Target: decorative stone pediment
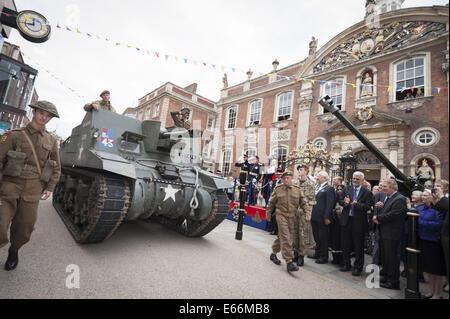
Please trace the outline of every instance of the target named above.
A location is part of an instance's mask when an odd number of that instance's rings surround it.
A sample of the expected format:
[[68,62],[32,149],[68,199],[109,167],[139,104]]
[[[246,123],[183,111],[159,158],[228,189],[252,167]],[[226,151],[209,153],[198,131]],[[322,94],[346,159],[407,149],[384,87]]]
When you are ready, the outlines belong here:
[[409,21],[410,22],[397,21],[382,25],[379,29],[366,30],[345,40],[326,55],[321,60],[314,68],[313,72],[316,73],[333,69],[367,59],[378,54],[385,53],[407,45],[409,46],[415,43],[435,38],[439,35],[446,32],[446,27],[445,23],[433,22]]
[[271,134],[271,142],[275,142],[288,141],[290,140],[291,130],[281,130],[277,131],[272,131]]
[[[358,118],[358,112],[354,113],[348,118],[351,123],[356,127],[361,130],[384,128],[405,127],[409,126],[409,121],[386,113],[373,110],[371,110],[370,114],[364,115],[360,114],[361,119]],[[339,122],[327,129],[327,133],[331,133],[344,131],[348,131],[348,129],[343,123]],[[364,121],[365,117],[368,119]]]
[[429,96],[427,97],[422,97],[394,102],[386,104],[388,105],[386,106],[391,107],[396,110],[410,110],[418,108],[423,106],[425,102],[430,102],[433,98],[433,96]]

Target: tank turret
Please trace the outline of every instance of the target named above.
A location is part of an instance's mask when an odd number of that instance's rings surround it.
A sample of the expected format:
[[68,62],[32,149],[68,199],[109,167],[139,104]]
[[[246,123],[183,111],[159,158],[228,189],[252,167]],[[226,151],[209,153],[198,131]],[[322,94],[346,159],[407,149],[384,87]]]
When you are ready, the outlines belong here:
[[53,203],[57,211],[76,241],[81,244],[101,242],[112,235],[124,220],[153,219],[189,237],[198,237],[206,235],[226,218],[228,211],[228,199],[223,190],[230,187],[230,182],[200,168],[199,146],[201,134],[176,127],[162,129],[160,121],[141,121],[103,110],[87,112],[82,124],[73,129],[71,136],[62,143],[60,150],[62,169],[62,176],[54,192]]

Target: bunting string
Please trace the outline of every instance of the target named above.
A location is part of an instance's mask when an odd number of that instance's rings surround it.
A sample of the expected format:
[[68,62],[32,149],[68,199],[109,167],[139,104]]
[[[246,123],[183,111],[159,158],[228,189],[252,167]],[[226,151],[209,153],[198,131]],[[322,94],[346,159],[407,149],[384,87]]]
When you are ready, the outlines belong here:
[[[238,72],[249,75],[251,77],[255,73],[262,77],[275,77],[279,80],[285,80],[298,82],[302,81],[305,83],[309,82],[314,85],[317,81],[320,85],[327,84],[335,84],[338,88],[342,85],[354,88],[375,87],[383,89],[388,93],[395,88],[395,92],[410,90],[413,94],[416,89],[418,93],[428,93],[428,91],[440,94],[442,88],[428,87],[419,88],[415,87],[401,87],[379,84],[357,84],[345,82],[324,81],[308,78],[301,78],[294,76],[285,76],[274,73],[269,73],[255,72],[250,70],[246,72],[241,68],[225,66],[221,64],[207,62],[201,59],[182,57],[182,55],[174,55],[155,50],[151,50],[144,48],[132,45],[122,41],[116,41],[108,37],[101,36],[95,33],[89,32],[83,32],[77,27],[62,26],[57,22],[56,29],[61,31],[70,32],[81,36],[85,36],[89,38],[108,42],[114,45],[114,47],[123,47],[134,50],[139,53],[145,54],[158,59],[164,58],[165,62],[174,61],[177,63],[182,63],[187,64],[191,63],[202,68],[211,68],[216,71],[221,72],[230,71],[234,73]],[[45,70],[48,74],[56,79],[61,85],[65,86],[61,80],[46,69]],[[85,98],[79,93],[67,86],[66,87],[80,98]],[[447,94],[447,86],[442,90]],[[11,14],[1,13],[11,17]],[[37,61],[35,61],[35,65],[39,65]]]

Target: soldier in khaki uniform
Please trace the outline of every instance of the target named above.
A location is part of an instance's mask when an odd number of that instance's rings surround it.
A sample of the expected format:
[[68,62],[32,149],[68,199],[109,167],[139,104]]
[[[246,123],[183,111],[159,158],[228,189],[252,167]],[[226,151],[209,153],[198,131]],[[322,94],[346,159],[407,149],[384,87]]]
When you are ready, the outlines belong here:
[[171,115],[176,127],[186,128],[184,129],[189,130],[191,129],[191,124],[189,120],[190,111],[188,108],[184,108],[179,112],[171,112]]
[[297,167],[299,174],[299,178],[296,183],[296,186],[298,186],[304,195],[307,203],[309,207],[307,211],[304,211],[300,208],[296,211],[295,216],[295,220],[293,239],[294,257],[294,261],[296,261],[298,266],[304,266],[304,257],[306,254],[306,242],[307,228],[309,224],[308,222],[311,218],[311,213],[312,207],[316,204],[315,195],[315,187],[313,182],[308,178],[309,169],[306,165],[302,164]]
[[110,100],[110,93],[107,89],[100,94],[100,96],[102,100],[92,102],[92,103],[87,104],[84,106],[84,110],[88,112],[94,110],[100,110],[98,109],[110,111],[116,113],[117,113],[113,106],[111,105]]
[[29,241],[37,218],[37,212],[39,201],[48,199],[55,187],[59,179],[61,171],[57,139],[45,130],[45,125],[54,117],[59,117],[56,107],[52,103],[44,101],[40,101],[30,106],[33,110],[33,120],[25,127],[7,132],[3,136],[0,141],[0,249],[8,244],[8,227],[10,231],[10,244],[8,258],[5,264],[5,270],[12,270],[16,268],[18,263],[18,250]]
[[277,258],[276,254],[281,251],[283,257],[287,264],[287,272],[300,270],[293,260],[293,249],[290,240],[294,230],[294,216],[299,207],[304,211],[308,211],[308,206],[301,190],[297,186],[293,185],[293,174],[287,171],[282,174],[282,184],[276,187],[271,195],[267,209],[267,215],[266,219],[270,219],[270,214],[275,213],[278,226],[278,236],[272,246],[272,253],[270,256],[270,260],[279,266],[282,262]]

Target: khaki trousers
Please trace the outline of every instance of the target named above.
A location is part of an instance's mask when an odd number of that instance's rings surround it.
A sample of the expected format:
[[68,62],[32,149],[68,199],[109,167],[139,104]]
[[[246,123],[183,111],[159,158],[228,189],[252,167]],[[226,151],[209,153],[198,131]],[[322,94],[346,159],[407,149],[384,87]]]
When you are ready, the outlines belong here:
[[291,242],[291,235],[294,231],[294,217],[287,217],[283,215],[279,214],[275,214],[276,220],[278,224],[278,235],[272,246],[272,253],[276,254],[281,251],[283,259],[288,263],[292,261],[293,257],[293,250]]
[[306,220],[306,215],[302,212],[297,212],[294,218],[294,224],[293,241],[293,245],[294,251],[298,253],[299,255],[304,256],[306,255],[306,250],[307,230],[307,226],[308,224]]
[[10,228],[10,235],[11,249],[18,250],[29,241],[34,228],[35,223],[37,219],[37,213],[39,202],[43,189],[41,182],[37,179],[28,180],[20,178],[4,177],[0,186],[0,198],[2,202],[0,206],[0,248],[8,244],[8,228]]

